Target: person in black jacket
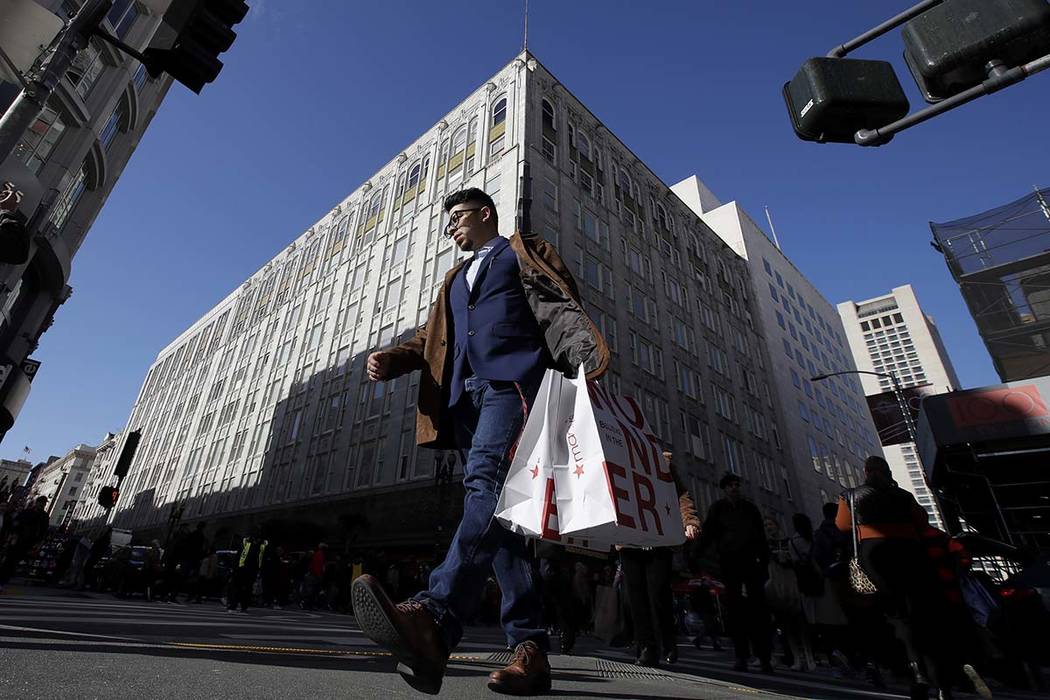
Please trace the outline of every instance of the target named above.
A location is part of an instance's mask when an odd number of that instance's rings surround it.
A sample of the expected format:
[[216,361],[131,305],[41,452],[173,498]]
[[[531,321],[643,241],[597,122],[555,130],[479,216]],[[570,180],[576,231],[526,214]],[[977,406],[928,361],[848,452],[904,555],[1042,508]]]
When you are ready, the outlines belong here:
[[865,484],[845,492],[840,498],[836,524],[841,531],[849,533],[856,527],[859,563],[877,590],[876,598],[908,656],[912,673],[911,698],[927,698],[930,685],[938,687],[938,697],[942,700],[950,700],[952,694],[944,673],[943,647],[936,633],[943,613],[936,574],[924,550],[919,536],[928,526],[928,515],[912,494],[896,485],[886,460],[872,455],[865,462]]
[[46,510],[47,496],[39,496],[34,500],[32,508],[26,508],[15,514],[8,532],[9,541],[2,566],[0,566],[0,591],[7,584],[19,562],[28,556],[34,547],[47,534],[49,526],[49,516]]
[[765,583],[768,576],[769,553],[762,516],[756,505],[741,496],[741,479],[733,473],[727,473],[719,483],[726,496],[712,504],[705,520],[697,551],[701,553],[711,546],[715,547],[725,588],[725,599],[736,659],[733,670],[746,671],[748,660],[752,653],[760,660],[762,671],[772,674],[769,612],[765,599]]

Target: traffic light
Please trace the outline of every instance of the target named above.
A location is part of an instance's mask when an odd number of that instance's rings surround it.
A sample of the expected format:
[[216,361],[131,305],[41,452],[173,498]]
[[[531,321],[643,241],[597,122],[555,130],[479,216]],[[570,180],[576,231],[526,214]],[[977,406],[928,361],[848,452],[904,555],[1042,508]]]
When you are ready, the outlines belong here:
[[109,509],[116,505],[119,495],[119,489],[115,486],[105,486],[100,489],[98,496],[98,504],[104,508]]
[[0,263],[19,265],[26,262],[29,258],[30,238],[26,225],[26,218],[21,212],[13,211],[0,211]]
[[902,32],[905,60],[926,101],[937,102],[981,83],[989,76],[989,63],[994,61],[1006,68],[1019,66],[1050,52],[1050,5],[1044,0],[947,0],[908,22]]
[[891,65],[884,61],[823,57],[808,59],[792,80],[784,85],[783,94],[796,134],[803,140],[822,142],[855,143],[855,133],[862,129],[873,129],[900,118],[908,113],[909,103]]
[[164,20],[176,33],[173,43],[167,48],[148,48],[143,52],[147,70],[153,78],[166,73],[198,94],[205,84],[214,81],[224,65],[217,56],[229,49],[236,37],[232,27],[241,21],[249,10],[248,5],[242,0],[175,0],[165,14]]
[[129,433],[119,456],[114,470],[114,474],[121,479],[125,478],[133,460],[139,443],[141,438],[141,430],[134,430]]

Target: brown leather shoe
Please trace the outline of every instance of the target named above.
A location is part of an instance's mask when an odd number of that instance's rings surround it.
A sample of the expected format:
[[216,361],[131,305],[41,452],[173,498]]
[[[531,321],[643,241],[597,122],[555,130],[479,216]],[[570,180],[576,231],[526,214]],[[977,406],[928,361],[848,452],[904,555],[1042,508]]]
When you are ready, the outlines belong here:
[[430,612],[420,603],[412,599],[394,605],[375,578],[367,574],[359,577],[352,583],[352,599],[355,617],[363,633],[380,646],[391,652],[398,660],[397,670],[408,684],[423,693],[437,694],[440,690],[449,655],[439,627]]
[[549,692],[551,688],[551,670],[546,654],[535,642],[527,641],[516,646],[511,664],[489,674],[489,688],[494,691],[511,695],[531,695]]

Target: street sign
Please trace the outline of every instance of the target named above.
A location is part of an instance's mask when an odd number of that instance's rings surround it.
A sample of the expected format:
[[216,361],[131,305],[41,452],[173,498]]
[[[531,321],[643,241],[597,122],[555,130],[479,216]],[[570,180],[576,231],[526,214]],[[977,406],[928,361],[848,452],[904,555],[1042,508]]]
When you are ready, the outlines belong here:
[[63,20],[33,0],[3,0],[4,9],[0,13],[0,45],[20,75],[14,75],[6,62],[0,61],[0,78],[19,85],[21,76],[25,74],[41,54],[55,38],[64,25]]
[[27,358],[27,359],[23,361],[21,368],[27,379],[31,384],[42,362]]

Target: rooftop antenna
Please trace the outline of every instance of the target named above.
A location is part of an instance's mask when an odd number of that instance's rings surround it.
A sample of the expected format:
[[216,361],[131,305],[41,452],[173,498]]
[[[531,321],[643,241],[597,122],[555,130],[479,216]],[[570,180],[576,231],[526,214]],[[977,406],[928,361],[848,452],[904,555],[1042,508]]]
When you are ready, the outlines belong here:
[[773,239],[773,241],[778,250],[781,250],[781,248],[771,217],[768,206],[764,206],[765,212],[769,224]]
[[524,36],[523,51],[527,52],[528,32],[528,0],[524,0]]

